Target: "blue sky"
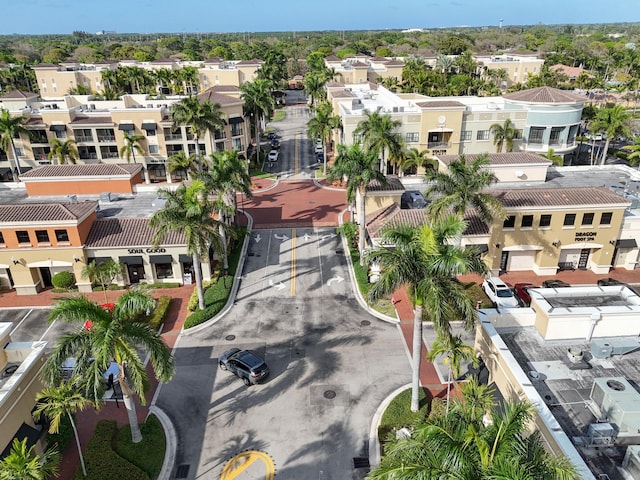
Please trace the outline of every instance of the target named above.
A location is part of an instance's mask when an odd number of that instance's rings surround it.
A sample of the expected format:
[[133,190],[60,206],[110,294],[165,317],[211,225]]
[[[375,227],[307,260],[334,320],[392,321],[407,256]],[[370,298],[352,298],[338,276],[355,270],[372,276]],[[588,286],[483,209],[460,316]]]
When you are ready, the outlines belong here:
[[638,0],[614,0],[604,4],[601,0],[582,0],[576,3],[563,0],[441,0],[186,0],[109,0],[102,2],[95,0],[3,0],[0,34],[19,33],[23,34],[64,33],[80,30],[94,33],[100,30],[114,30],[121,33],[184,32],[234,32],[391,29],[497,25],[502,17],[505,25],[631,22],[640,22],[640,10]]

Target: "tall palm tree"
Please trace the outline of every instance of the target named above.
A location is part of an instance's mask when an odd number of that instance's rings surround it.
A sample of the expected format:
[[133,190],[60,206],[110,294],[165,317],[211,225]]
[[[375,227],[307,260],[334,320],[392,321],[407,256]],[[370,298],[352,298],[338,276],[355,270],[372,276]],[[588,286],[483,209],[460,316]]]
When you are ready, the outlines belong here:
[[314,116],[310,118],[307,124],[307,137],[313,140],[320,138],[323,145],[323,175],[326,176],[327,164],[327,156],[326,145],[330,142],[332,133],[335,129],[340,128],[342,124],[339,116],[333,114],[332,108],[329,103],[323,102],[314,109]]
[[354,135],[361,135],[364,148],[373,152],[380,156],[380,172],[386,173],[386,162],[385,155],[389,151],[391,155],[395,155],[402,149],[403,145],[402,139],[400,135],[396,130],[401,126],[401,120],[395,120],[388,114],[381,114],[381,106],[374,112],[366,111],[364,120],[360,121],[354,131]]
[[40,455],[36,454],[33,447],[27,447],[27,440],[26,438],[21,441],[14,438],[9,455],[0,460],[0,480],[46,480],[53,477],[58,478],[58,469],[60,462],[60,453],[54,448],[48,449],[44,454]]
[[438,356],[444,356],[443,363],[448,366],[447,397],[447,410],[448,412],[451,386],[460,375],[463,361],[471,362],[476,366],[478,361],[475,355],[474,348],[464,343],[460,335],[452,335],[446,332],[439,334],[431,346],[427,356],[428,360],[435,361]]
[[253,81],[243,83],[240,87],[240,95],[245,103],[244,107],[246,114],[252,115],[254,119],[254,131],[256,142],[256,157],[258,163],[260,160],[260,134],[261,130],[260,126],[266,117],[270,117],[275,108],[275,101],[271,92],[274,85],[269,80],[262,78],[257,78]]
[[191,180],[193,174],[197,173],[199,169],[195,154],[187,154],[184,150],[180,150],[179,152],[169,157],[167,163],[169,171],[173,173],[178,170],[186,172],[188,180]]
[[428,209],[429,215],[437,215],[443,212],[454,212],[463,216],[468,208],[473,207],[485,223],[490,224],[496,219],[502,219],[505,215],[503,207],[499,200],[490,194],[485,192],[486,188],[497,181],[497,177],[485,167],[491,164],[488,155],[479,155],[469,161],[462,154],[458,159],[451,161],[447,172],[434,171],[428,178],[432,181],[425,194],[433,200]]
[[70,139],[63,141],[57,138],[50,139],[51,149],[47,157],[50,160],[57,157],[60,165],[65,164],[68,158],[70,164],[75,164],[79,157],[78,152],[74,145],[76,140]]
[[626,111],[621,105],[614,105],[616,106],[599,109],[591,123],[590,128],[591,132],[604,132],[606,136],[605,144],[600,162],[600,165],[604,165],[607,157],[610,140],[622,136],[627,137],[631,135],[631,130],[629,126],[629,122],[631,118],[631,114]]
[[406,171],[415,168],[417,173],[418,167],[425,167],[425,171],[429,169],[436,171],[437,160],[429,157],[429,150],[419,150],[413,146],[405,152],[403,161],[400,167],[402,171]]
[[347,199],[350,204],[354,203],[359,193],[359,234],[358,245],[360,256],[360,264],[364,266],[364,252],[366,228],[366,215],[365,208],[366,188],[373,180],[382,184],[387,184],[386,177],[376,169],[377,153],[363,150],[357,142],[349,148],[340,143],[337,148],[337,155],[327,177],[329,181],[346,179],[346,189]]
[[74,380],[83,394],[95,404],[99,404],[104,394],[104,375],[113,361],[118,365],[117,379],[121,389],[131,428],[132,440],[135,444],[142,439],[137,419],[134,395],[138,396],[142,404],[146,403],[144,386],[148,383],[146,367],[138,352],[142,351],[149,355],[157,380],[167,383],[173,376],[175,368],[171,352],[158,333],[147,324],[136,321],[140,315],[155,307],[155,300],[141,288],[133,288],[120,296],[112,309],[106,309],[82,296],[62,298],[57,301],[49,316],[49,321],[61,321],[77,325],[71,332],[62,336],[50,357],[46,361],[43,369],[45,382],[50,385],[59,384],[61,367],[68,358],[75,358]]
[[[201,171],[203,163],[200,153],[199,139],[204,137],[208,133],[224,127],[224,121],[220,104],[213,104],[207,99],[202,103],[197,96],[190,96],[173,105],[171,112],[171,118],[174,129],[184,125],[189,126],[194,137],[195,143],[195,153],[199,168]],[[209,142],[212,151],[213,145],[209,134]]]
[[36,395],[36,408],[33,413],[36,421],[43,415],[47,417],[50,421],[49,433],[58,433],[62,418],[66,415],[69,419],[74,433],[83,475],[87,475],[85,464],[77,428],[74,418],[74,413],[83,410],[91,404],[90,400],[84,397],[76,388],[72,381],[62,383],[57,387],[52,387],[44,389]]
[[17,152],[15,147],[14,138],[19,136],[21,134],[29,136],[30,132],[25,126],[28,119],[25,115],[15,116],[11,116],[9,110],[0,107],[0,145],[5,152],[11,151],[17,170],[17,176],[16,181],[19,181],[19,177],[22,173]]
[[385,455],[381,462],[366,478],[373,480],[459,479],[470,480],[499,479],[562,480],[575,480],[579,478],[578,471],[568,458],[553,455],[544,449],[544,441],[538,432],[529,433],[535,412],[530,404],[519,400],[508,402],[499,408],[494,406],[487,410],[477,409],[475,415],[469,415],[468,403],[469,391],[470,382],[462,387],[463,399],[453,399],[450,410],[435,409],[426,420],[415,424],[410,438],[389,441],[385,445]]
[[511,119],[507,118],[502,125],[497,123],[492,124],[490,128],[491,133],[494,135],[494,144],[496,147],[496,152],[501,153],[504,145],[506,148],[506,152],[508,153],[513,151],[513,142],[517,132],[517,130]]
[[326,98],[326,92],[324,88],[328,80],[326,75],[322,72],[308,72],[304,77],[304,90],[306,95],[308,95],[311,100],[311,106],[315,107],[318,103]]
[[149,221],[149,225],[156,229],[153,239],[154,244],[160,244],[167,235],[172,232],[177,232],[185,236],[188,253],[192,256],[200,310],[205,308],[201,268],[201,257],[207,257],[211,246],[218,256],[224,253],[225,247],[219,233],[221,227],[229,230],[228,226],[214,217],[219,208],[214,202],[208,201],[205,183],[200,180],[194,180],[189,186],[181,185],[176,191],[160,190],[159,195],[167,201],[164,208],[155,212]]
[[375,263],[381,267],[380,277],[369,292],[369,296],[373,300],[387,296],[406,285],[409,290],[409,296],[415,301],[414,318],[412,364],[412,391],[411,410],[415,412],[419,410],[419,378],[422,342],[422,324],[424,311],[440,335],[450,335],[450,320],[463,320],[465,328],[472,329],[476,319],[476,312],[474,304],[455,276],[466,273],[485,273],[487,268],[483,261],[472,251],[450,243],[450,240],[462,235],[467,226],[461,216],[453,214],[445,217],[439,217],[418,228],[402,225],[384,230],[382,236],[384,246],[374,250],[367,255],[367,264]]
[[110,258],[105,261],[98,263],[94,260],[86,264],[82,271],[82,276],[89,279],[92,282],[96,282],[101,285],[104,296],[104,304],[108,303],[107,291],[108,287],[117,276],[122,274],[123,270],[123,265],[112,258]]
[[140,142],[145,139],[144,135],[138,134],[131,134],[126,131],[123,132],[124,140],[124,144],[121,148],[119,154],[126,159],[129,164],[133,158],[133,163],[137,163],[136,160],[136,152],[140,155],[144,155],[144,150],[141,145]]

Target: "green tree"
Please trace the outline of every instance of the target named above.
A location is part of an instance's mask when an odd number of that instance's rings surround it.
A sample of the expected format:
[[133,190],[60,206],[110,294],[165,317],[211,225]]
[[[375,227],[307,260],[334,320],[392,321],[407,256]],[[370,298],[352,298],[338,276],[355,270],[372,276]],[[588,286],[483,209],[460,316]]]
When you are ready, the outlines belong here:
[[347,199],[350,204],[354,203],[356,198],[359,194],[359,229],[358,247],[360,255],[360,264],[364,266],[364,253],[366,229],[366,215],[365,208],[366,188],[373,181],[383,184],[387,183],[386,177],[376,169],[377,153],[363,150],[357,142],[350,147],[340,144],[338,145],[336,159],[328,174],[329,181],[346,179],[346,189]]
[[98,283],[101,285],[104,296],[104,304],[108,303],[107,293],[108,287],[117,276],[123,274],[123,265],[112,258],[110,258],[105,261],[98,263],[94,260],[86,264],[82,271],[82,276],[89,279],[93,283]]
[[324,88],[327,81],[326,74],[319,72],[308,72],[304,77],[303,81],[305,94],[311,99],[311,106],[314,107],[321,101],[326,100],[326,91]]
[[326,176],[327,170],[327,156],[326,145],[331,141],[331,137],[334,130],[341,127],[341,120],[339,116],[333,114],[331,104],[323,102],[313,109],[313,115],[307,123],[307,132],[308,138],[314,140],[318,138],[321,139],[323,146],[323,156],[324,160],[323,167],[323,175]]
[[209,246],[220,256],[226,248],[219,234],[221,228],[228,228],[226,224],[214,218],[219,206],[208,200],[205,183],[200,180],[194,180],[189,186],[181,185],[176,191],[160,190],[159,195],[167,201],[164,208],[155,212],[150,219],[149,225],[156,229],[153,239],[155,245],[160,244],[168,234],[173,232],[183,234],[185,238],[188,252],[192,257],[200,310],[205,308],[201,268],[201,261],[202,257],[208,258]]
[[275,108],[275,102],[271,90],[273,86],[269,80],[258,78],[251,82],[245,82],[240,87],[240,95],[245,103],[244,108],[246,113],[252,116],[254,120],[254,131],[256,142],[257,155],[256,157],[258,163],[260,160],[260,134],[261,130],[260,125],[263,124],[266,117],[270,117]]
[[11,151],[16,167],[17,172],[16,181],[19,181],[19,177],[22,173],[17,152],[15,147],[14,138],[22,134],[29,136],[30,132],[25,126],[28,119],[25,115],[15,116],[11,116],[9,110],[0,107],[0,145],[5,152]]
[[133,158],[133,163],[137,163],[136,160],[136,152],[140,155],[144,155],[144,150],[141,145],[140,142],[145,139],[144,135],[138,134],[131,134],[126,131],[123,134],[124,140],[124,144],[121,148],[119,154],[126,159],[129,164]]
[[492,124],[490,128],[491,133],[494,135],[494,144],[496,147],[496,152],[501,153],[504,145],[506,148],[506,152],[508,153],[513,151],[513,141],[517,134],[517,130],[511,119],[507,118],[502,125],[497,123]]
[[68,358],[75,358],[74,377],[79,390],[96,405],[100,403],[104,394],[104,373],[114,361],[118,366],[117,377],[130,423],[133,443],[138,443],[142,438],[137,419],[134,395],[138,396],[142,404],[147,403],[144,394],[148,381],[146,368],[139,352],[144,352],[149,355],[157,380],[167,383],[173,376],[175,368],[171,352],[158,333],[147,324],[137,321],[138,317],[155,307],[155,300],[141,288],[134,288],[121,295],[112,309],[106,309],[82,296],[62,298],[57,301],[49,316],[49,321],[61,321],[81,326],[62,336],[43,368],[44,378],[48,385],[60,384],[61,367]]
[[[405,225],[386,228],[382,235],[384,247],[379,247],[368,254],[366,259],[368,264],[378,264],[381,268],[380,276],[369,292],[372,301],[392,294],[398,289],[406,285],[410,297],[415,303],[412,356],[412,393],[411,410],[415,412],[419,410],[419,377],[421,356],[423,311],[432,323],[439,335],[450,335],[450,320],[462,320],[467,329],[473,328],[476,318],[475,306],[456,276],[470,272],[482,274],[486,272],[487,267],[477,254],[471,250],[454,245],[449,241],[462,235],[467,226],[461,216],[453,214],[445,217],[440,217],[416,228]],[[395,245],[389,249],[387,245]]]
[[619,136],[627,137],[631,135],[631,130],[629,127],[629,121],[632,115],[619,105],[614,105],[616,106],[603,108],[597,111],[595,118],[591,121],[590,130],[593,132],[604,132],[606,136],[605,143],[600,161],[600,165],[604,165],[607,157],[609,145],[611,140]]
[[436,171],[427,178],[432,182],[425,195],[433,200],[428,209],[429,215],[438,215],[444,212],[454,212],[463,216],[468,208],[473,207],[484,222],[490,225],[495,218],[501,219],[505,216],[503,207],[499,200],[484,190],[497,181],[497,177],[487,168],[491,164],[488,155],[479,155],[469,162],[463,154],[457,159],[451,162],[447,172]]
[[50,421],[49,433],[58,433],[61,421],[63,416],[68,416],[74,433],[83,475],[87,475],[85,464],[77,428],[74,418],[74,413],[83,410],[92,403],[80,393],[72,382],[68,381],[62,383],[57,387],[46,388],[36,395],[36,407],[33,413],[36,420],[40,419],[42,415],[46,416]]
[[437,160],[429,157],[429,150],[419,150],[413,146],[405,152],[403,161],[400,167],[403,172],[410,171],[415,171],[416,174],[419,167],[425,167],[425,172],[430,170],[435,171],[437,168]]
[[187,174],[187,179],[191,180],[193,174],[197,173],[199,169],[195,154],[189,154],[188,156],[184,150],[181,150],[168,158],[168,168],[170,172],[183,171]]
[[51,148],[47,158],[50,160],[57,157],[60,165],[65,164],[68,158],[70,164],[75,164],[79,157],[78,152],[74,145],[76,140],[70,139],[64,141],[57,138],[52,138],[50,141]]
[[58,469],[60,462],[60,456],[57,450],[53,448],[48,450],[42,455],[35,454],[34,447],[27,447],[27,440],[26,438],[21,441],[14,438],[9,455],[0,460],[0,480],[46,480],[53,477],[58,478]]
[[546,154],[541,154],[542,157],[551,161],[553,165],[560,166],[562,166],[564,161],[562,156],[560,155],[556,155],[554,149],[550,148],[549,148]]
[[388,114],[381,114],[381,107],[374,112],[365,111],[365,118],[359,122],[354,132],[354,135],[361,135],[364,148],[374,153],[380,157],[380,171],[386,174],[386,160],[385,155],[388,151],[391,156],[396,156],[403,146],[402,138],[397,130],[401,125],[401,121],[395,120]]

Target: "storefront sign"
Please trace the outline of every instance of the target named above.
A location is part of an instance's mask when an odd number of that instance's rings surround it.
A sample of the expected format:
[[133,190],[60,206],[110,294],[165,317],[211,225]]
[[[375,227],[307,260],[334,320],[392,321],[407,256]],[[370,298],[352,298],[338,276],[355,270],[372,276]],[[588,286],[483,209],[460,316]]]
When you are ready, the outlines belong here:
[[191,285],[192,283],[192,277],[191,273],[184,273],[183,276],[183,283],[186,285]]
[[135,248],[131,249],[128,249],[128,253],[131,254],[140,254],[145,253],[149,254],[160,253],[165,253],[167,249],[163,248],[148,248],[144,249],[140,248]]
[[575,242],[584,242],[591,241],[595,240],[596,234],[596,232],[577,232],[575,235]]

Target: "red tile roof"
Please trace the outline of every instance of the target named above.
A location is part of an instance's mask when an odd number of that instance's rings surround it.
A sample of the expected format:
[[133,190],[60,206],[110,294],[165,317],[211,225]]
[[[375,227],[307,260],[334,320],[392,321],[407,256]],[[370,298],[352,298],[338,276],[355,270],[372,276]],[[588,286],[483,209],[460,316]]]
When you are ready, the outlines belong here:
[[90,125],[97,124],[106,125],[106,124],[110,125],[114,124],[112,117],[102,116],[76,116],[70,123],[70,125]]
[[435,101],[430,101],[416,102],[416,106],[423,108],[437,108],[458,107],[465,107],[465,105],[460,102],[456,101],[440,100],[433,100]]
[[244,102],[237,98],[222,94],[214,90],[215,87],[211,87],[198,95],[198,99],[202,104],[208,99],[213,105],[218,104],[222,106],[227,105],[234,104],[238,104],[238,102]]
[[387,183],[383,184],[376,180],[371,181],[366,188],[367,192],[385,192],[404,191],[405,188],[397,176],[387,176]]
[[596,205],[614,205],[627,206],[631,204],[623,197],[603,187],[578,187],[574,188],[532,189],[517,189],[506,191],[493,191],[490,193],[500,200],[506,208],[537,207],[577,206]]
[[342,59],[334,55],[330,55],[326,57],[325,56],[325,61],[334,62],[341,62],[342,60]]
[[545,86],[516,92],[503,95],[503,98],[509,100],[530,103],[561,104],[576,104],[585,103],[586,100],[584,96],[578,95],[572,92]]
[[[489,159],[491,165],[511,165],[534,164],[550,164],[551,162],[547,159],[537,154],[529,152],[512,152],[508,153],[499,153],[477,154],[465,154],[464,157],[469,162],[474,160],[481,155],[486,155]],[[442,155],[436,157],[446,165],[459,158],[461,155]]]
[[17,90],[13,90],[0,97],[0,100],[6,100],[25,99],[37,97],[38,95],[37,93],[29,92],[25,92]]
[[[129,247],[134,248],[140,246],[152,246],[155,230],[150,227],[148,218],[110,218],[106,219],[99,219],[93,223],[86,241],[86,247]],[[162,245],[186,245],[184,235],[174,232],[170,232],[162,242]]]
[[6,205],[0,205],[0,223],[58,222],[79,220],[83,218],[88,214],[96,210],[98,203],[97,201],[88,201],[82,202],[65,204],[59,203],[52,203],[42,204],[30,203]]
[[35,168],[21,175],[22,180],[28,180],[37,178],[58,177],[85,177],[89,176],[106,177],[121,176],[132,177],[142,170],[142,165],[135,163],[133,164],[87,164],[65,165],[48,165]]

